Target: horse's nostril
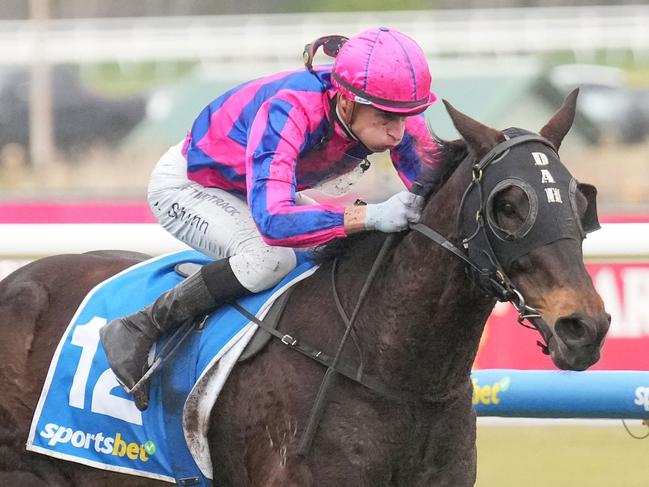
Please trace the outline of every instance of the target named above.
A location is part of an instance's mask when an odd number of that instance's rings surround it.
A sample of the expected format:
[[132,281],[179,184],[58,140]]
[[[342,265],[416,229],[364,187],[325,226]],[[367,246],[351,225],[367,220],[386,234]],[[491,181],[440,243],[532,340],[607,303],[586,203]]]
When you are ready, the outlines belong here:
[[588,339],[588,328],[585,322],[581,318],[573,316],[559,319],[555,325],[555,331],[561,340],[567,344],[581,342]]
[[611,315],[608,313],[606,313],[606,315],[609,325],[611,322]]

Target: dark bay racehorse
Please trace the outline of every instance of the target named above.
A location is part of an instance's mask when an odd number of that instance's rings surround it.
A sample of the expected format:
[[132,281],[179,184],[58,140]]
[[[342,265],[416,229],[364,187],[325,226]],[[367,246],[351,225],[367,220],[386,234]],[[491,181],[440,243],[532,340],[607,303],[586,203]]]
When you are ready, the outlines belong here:
[[[472,408],[470,375],[483,327],[494,304],[499,282],[524,312],[521,296],[543,316],[536,319],[554,363],[561,369],[583,370],[596,362],[610,321],[583,265],[581,239],[596,219],[592,187],[572,183],[559,191],[558,157],[548,144],[558,148],[573,121],[577,93],[573,93],[540,133],[544,137],[503,146],[507,133],[510,141],[530,133],[518,130],[501,132],[483,125],[447,106],[463,141],[440,143],[440,165],[428,182],[430,194],[421,220],[461,248],[465,239],[476,263],[491,259],[475,229],[487,228],[496,258],[503,264],[487,277],[471,279],[464,261],[418,232],[407,232],[392,240],[355,322],[355,345],[351,340],[341,359],[348,364],[364,363],[364,370],[385,388],[402,394],[402,400],[384,396],[343,377],[334,379],[308,455],[301,457],[296,451],[325,371],[324,367],[274,341],[251,360],[236,367],[212,412],[208,434],[217,487],[268,486],[287,487],[472,486],[476,479],[475,416]],[[158,482],[101,471],[24,452],[26,436],[50,360],[63,331],[86,293],[95,285],[143,258],[126,253],[99,252],[49,257],[23,267],[0,283],[0,485],[144,486]],[[310,278],[296,286],[278,328],[333,355],[345,328],[332,297],[332,260],[328,261]],[[348,248],[336,261],[335,285],[343,307],[350,316],[385,236],[370,234],[346,240]],[[486,154],[492,162],[474,167]],[[489,174],[498,176],[492,189],[488,184]],[[547,214],[562,205],[563,213]],[[485,202],[479,212],[471,204]]]

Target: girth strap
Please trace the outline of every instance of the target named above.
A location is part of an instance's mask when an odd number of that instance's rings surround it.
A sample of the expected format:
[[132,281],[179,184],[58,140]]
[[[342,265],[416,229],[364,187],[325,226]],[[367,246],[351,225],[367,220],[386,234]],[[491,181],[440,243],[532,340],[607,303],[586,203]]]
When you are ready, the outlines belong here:
[[324,352],[313,347],[299,340],[292,335],[283,333],[274,328],[270,327],[236,302],[231,305],[233,307],[248,319],[256,324],[263,330],[279,340],[280,342],[325,366],[334,370],[349,379],[356,382],[373,391],[394,401],[401,403],[441,402],[448,398],[445,396],[435,396],[411,395],[406,392],[389,388],[384,385],[377,379],[369,375],[364,374],[357,367],[353,367],[343,362],[339,362],[334,366],[333,358]]
[[[271,307],[262,320],[266,327],[276,329],[285,309],[294,288],[290,287],[274,301]],[[241,363],[253,357],[266,346],[273,336],[260,328],[253,336],[238,359],[237,363]]]

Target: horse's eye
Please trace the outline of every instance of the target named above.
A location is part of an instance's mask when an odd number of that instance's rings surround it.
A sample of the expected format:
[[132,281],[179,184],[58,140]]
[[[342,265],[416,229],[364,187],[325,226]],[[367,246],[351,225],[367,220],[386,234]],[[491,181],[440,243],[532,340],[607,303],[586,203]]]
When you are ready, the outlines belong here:
[[509,218],[516,217],[517,213],[515,206],[511,202],[507,201],[499,201],[497,205],[497,212],[503,216]]
[[531,208],[530,199],[533,195],[531,188],[527,189],[522,182],[518,181],[513,184],[508,181],[504,181],[495,187],[488,199],[487,205],[488,213],[487,215],[489,224],[496,235],[502,239],[511,240],[520,238],[528,232],[534,220],[535,215],[530,215]]

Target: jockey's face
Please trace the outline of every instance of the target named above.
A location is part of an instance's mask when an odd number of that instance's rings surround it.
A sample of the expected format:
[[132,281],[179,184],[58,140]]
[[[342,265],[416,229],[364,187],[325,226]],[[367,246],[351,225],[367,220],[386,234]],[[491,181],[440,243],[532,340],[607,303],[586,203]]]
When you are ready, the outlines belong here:
[[380,110],[370,105],[359,104],[340,95],[338,103],[340,116],[360,141],[373,152],[380,152],[391,149],[400,143],[404,135],[406,116]]

